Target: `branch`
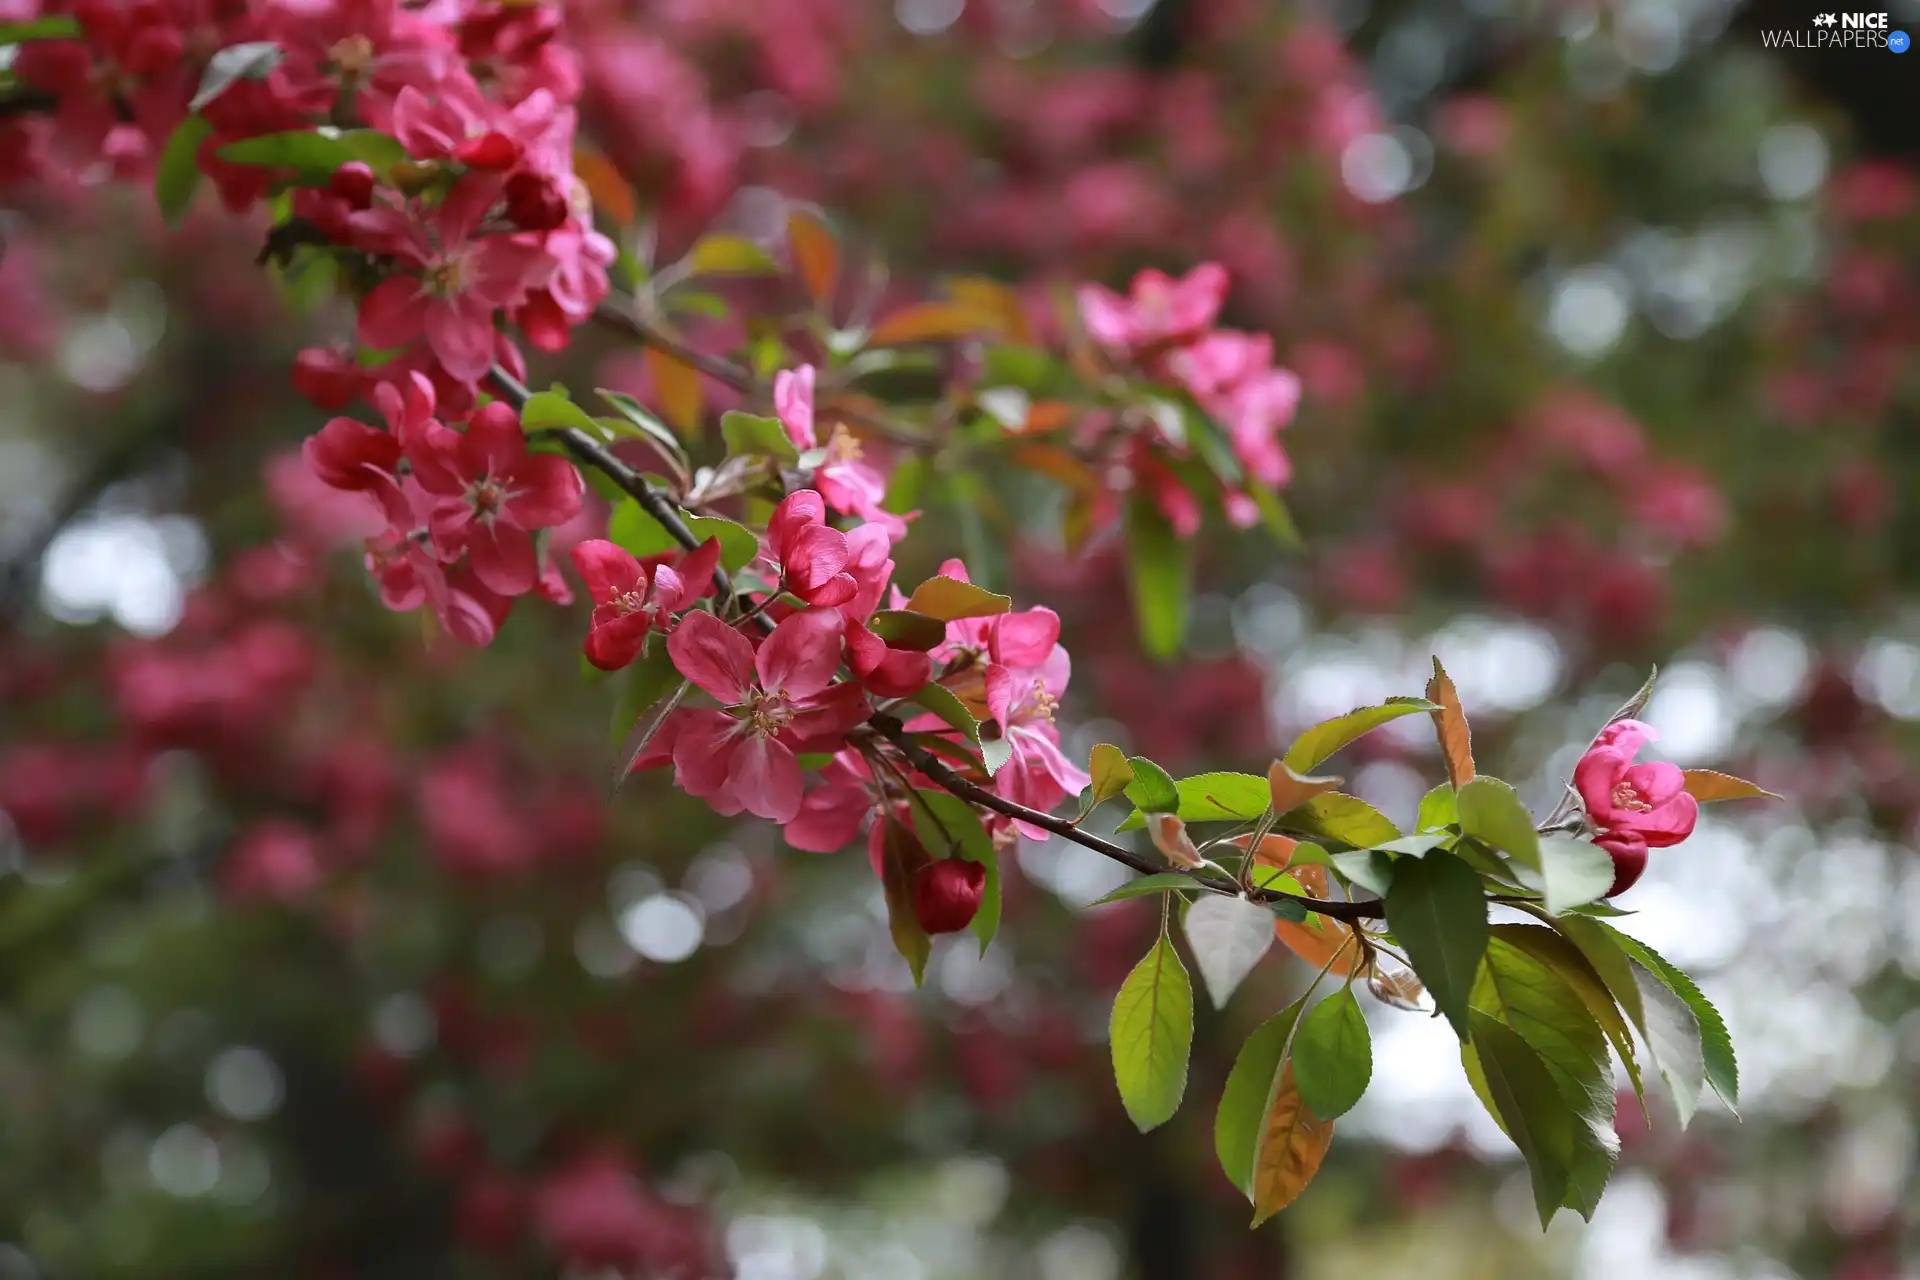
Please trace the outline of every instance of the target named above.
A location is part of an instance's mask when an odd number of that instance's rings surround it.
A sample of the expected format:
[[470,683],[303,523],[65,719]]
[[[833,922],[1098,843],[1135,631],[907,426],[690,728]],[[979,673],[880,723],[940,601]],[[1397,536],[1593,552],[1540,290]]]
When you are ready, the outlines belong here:
[[[1051,833],[1100,854],[1144,875],[1168,870],[1147,857],[1110,840],[1083,830],[1070,821],[1011,801],[962,777],[911,738],[898,718],[878,711],[867,722],[872,732],[891,743],[913,767],[950,793],[978,806]],[[696,549],[700,543],[671,501],[654,489],[643,476],[581,430],[566,427],[558,433],[564,444],[579,460],[600,470],[637,501],[686,550]],[[1350,923],[1384,917],[1384,904],[1377,901],[1333,901],[1274,891],[1253,891],[1248,899],[1264,903],[1287,898],[1311,911]],[[496,365],[492,377],[515,406],[525,405],[529,393],[524,385]],[[1198,889],[1217,894],[1238,895],[1239,886],[1191,871],[1183,871]],[[734,594],[729,577],[717,568],[714,579],[730,600]],[[769,624],[764,615],[757,615],[763,626]]]

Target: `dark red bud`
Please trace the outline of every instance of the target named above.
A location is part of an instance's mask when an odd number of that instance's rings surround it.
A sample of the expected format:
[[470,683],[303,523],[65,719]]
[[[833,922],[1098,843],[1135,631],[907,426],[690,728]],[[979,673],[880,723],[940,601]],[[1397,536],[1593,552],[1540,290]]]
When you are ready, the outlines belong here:
[[299,352],[294,364],[292,382],[296,390],[321,410],[336,411],[344,408],[360,395],[366,380],[364,372],[349,352],[325,347],[308,347]]
[[967,928],[977,912],[985,888],[986,868],[983,864],[954,858],[934,862],[923,869],[916,878],[913,890],[913,902],[915,914],[922,928],[929,934],[953,933]]
[[522,172],[514,175],[506,183],[504,193],[508,215],[515,225],[524,230],[537,232],[555,229],[566,222],[570,214],[568,201],[552,178],[541,174]]
[[354,161],[343,164],[336,169],[329,179],[328,188],[332,194],[347,202],[354,210],[365,210],[371,205],[377,181],[374,171],[364,162]]
[[455,146],[453,157],[471,168],[490,171],[501,171],[511,168],[521,157],[520,145],[497,131],[490,131],[477,138],[470,138]]

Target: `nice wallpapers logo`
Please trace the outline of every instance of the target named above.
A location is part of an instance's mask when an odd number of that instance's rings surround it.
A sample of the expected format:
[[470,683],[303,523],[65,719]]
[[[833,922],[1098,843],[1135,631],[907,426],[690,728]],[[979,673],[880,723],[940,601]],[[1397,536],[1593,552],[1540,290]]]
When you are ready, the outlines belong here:
[[1891,28],[1889,14],[1882,12],[1823,12],[1812,17],[1808,28],[1767,29],[1761,32],[1764,46],[1768,48],[1827,49],[1865,49],[1884,48],[1897,54],[1907,52],[1911,42],[1907,32]]

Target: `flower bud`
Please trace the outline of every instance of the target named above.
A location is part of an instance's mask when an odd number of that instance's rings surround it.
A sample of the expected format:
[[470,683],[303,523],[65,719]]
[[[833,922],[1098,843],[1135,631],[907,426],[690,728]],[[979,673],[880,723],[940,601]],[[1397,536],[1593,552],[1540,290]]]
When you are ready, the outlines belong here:
[[328,189],[332,194],[348,203],[355,211],[370,208],[377,183],[376,175],[370,166],[361,161],[352,161],[339,166],[329,178]]
[[985,888],[986,868],[982,864],[955,858],[949,858],[931,863],[916,876],[913,891],[913,903],[915,914],[922,928],[929,934],[951,933],[965,929],[976,914]]
[[342,349],[316,346],[301,350],[295,360],[292,375],[293,386],[315,406],[326,411],[339,411],[360,395],[366,381],[366,374],[358,365],[351,353]]
[[505,184],[504,193],[508,217],[522,230],[538,232],[555,229],[567,221],[570,211],[568,201],[555,182],[546,175],[523,171],[515,174]]

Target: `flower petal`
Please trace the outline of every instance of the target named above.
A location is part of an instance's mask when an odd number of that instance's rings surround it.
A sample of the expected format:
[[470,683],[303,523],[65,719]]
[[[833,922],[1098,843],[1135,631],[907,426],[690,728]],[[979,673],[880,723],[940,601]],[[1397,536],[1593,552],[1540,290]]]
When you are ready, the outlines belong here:
[[761,647],[755,659],[762,687],[770,692],[783,692],[795,700],[808,699],[827,687],[841,662],[843,619],[837,611],[829,609],[808,609],[793,614],[779,624]]
[[676,668],[691,682],[724,704],[731,705],[744,701],[755,680],[755,656],[752,644],[731,627],[703,610],[686,615],[668,638],[668,652]]
[[741,739],[733,752],[728,773],[726,791],[748,811],[776,823],[790,823],[798,814],[801,806],[803,782],[802,775],[793,751],[773,738],[751,733]]
[[576,544],[571,553],[574,564],[586,585],[590,596],[596,604],[607,604],[623,594],[645,588],[645,574],[637,559],[617,544],[601,539],[592,539]]

